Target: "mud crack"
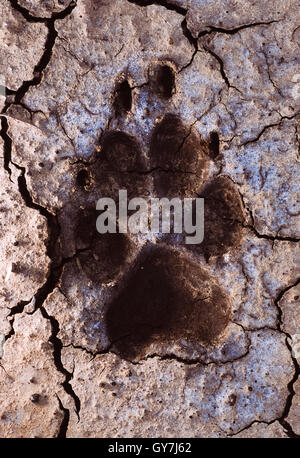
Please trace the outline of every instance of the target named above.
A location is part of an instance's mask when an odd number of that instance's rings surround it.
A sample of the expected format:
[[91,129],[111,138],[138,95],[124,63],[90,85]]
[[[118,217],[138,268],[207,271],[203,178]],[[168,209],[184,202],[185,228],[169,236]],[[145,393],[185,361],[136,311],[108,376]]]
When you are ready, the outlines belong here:
[[290,116],[284,116],[280,115],[281,117],[280,121],[275,123],[270,124],[263,127],[263,129],[259,132],[255,138],[251,139],[248,140],[243,143],[242,143],[238,146],[245,146],[249,144],[254,143],[260,139],[265,132],[267,130],[271,128],[280,126],[284,120],[291,120],[299,116],[300,112],[298,112]]
[[241,31],[242,30],[254,27],[261,26],[266,26],[271,24],[280,22],[280,20],[270,20],[272,21],[264,22],[258,22],[242,25],[232,29],[227,29],[219,27],[211,26],[208,27],[208,30],[205,30],[198,33],[198,38],[200,38],[204,36],[209,35],[213,33],[221,33],[226,34],[233,35]]
[[[248,229],[253,232],[256,237],[260,239],[265,239],[273,242],[278,241],[286,241],[294,243],[299,243],[300,239],[299,239],[295,237],[285,236],[281,236],[277,234],[275,236],[268,234],[263,234],[258,231],[255,226],[255,222],[252,210],[245,204],[244,197],[239,189],[239,195],[240,195],[244,210],[249,214],[251,220],[251,224],[242,224],[242,227]],[[237,184],[229,175],[228,177],[236,186]]]
[[[43,317],[50,321],[52,333],[49,339],[53,346],[53,357],[56,368],[60,372],[65,376],[65,380],[62,385],[67,394],[74,400],[75,410],[79,420],[80,400],[73,390],[70,381],[73,374],[66,370],[63,365],[61,359],[62,342],[57,336],[59,332],[59,325],[58,321],[47,313],[43,305],[49,294],[51,294],[58,283],[61,276],[64,264],[69,261],[68,257],[60,262],[60,256],[57,249],[57,244],[60,233],[60,227],[56,215],[52,214],[44,207],[35,203],[27,187],[26,178],[26,169],[12,161],[11,157],[12,147],[12,141],[8,133],[9,126],[6,117],[1,116],[2,128],[0,133],[4,143],[4,168],[11,177],[11,164],[21,172],[18,178],[18,186],[19,192],[26,206],[37,211],[46,218],[49,232],[49,238],[46,244],[47,254],[50,259],[50,264],[49,271],[46,282],[40,287],[34,296],[35,300],[35,308],[33,314],[38,308],[41,312]],[[70,415],[68,409],[61,407],[65,414],[60,428],[59,437],[66,432]],[[13,316],[23,312],[25,306],[31,301],[22,301],[11,309],[9,316]],[[14,335],[13,318],[11,322],[11,330],[5,337],[5,341]]]
[[174,11],[181,15],[185,16],[187,13],[187,9],[184,8],[178,5],[171,3],[166,2],[168,1],[162,0],[128,0],[128,2],[136,5],[142,7],[146,7],[152,5],[156,5],[161,6],[167,9],[167,10]]
[[297,360],[293,355],[292,348],[289,342],[291,338],[290,334],[286,332],[281,329],[282,321],[282,310],[279,304],[285,293],[300,283],[300,276],[294,283],[281,290],[274,301],[276,307],[278,311],[278,330],[283,333],[286,337],[285,342],[288,349],[291,355],[291,358],[294,365],[295,370],[293,378],[290,381],[287,386],[289,393],[287,398],[285,407],[282,416],[278,420],[281,425],[286,429],[288,437],[293,438],[300,438],[300,436],[295,433],[294,432],[291,426],[286,419],[287,418],[291,408],[293,399],[295,394],[294,385],[298,379],[300,372],[300,367]]
[[[51,322],[52,333],[49,339],[53,346],[53,356],[55,365],[58,371],[62,373],[65,377],[65,380],[62,385],[66,393],[73,399],[75,406],[75,411],[79,421],[80,417],[79,415],[81,403],[79,397],[75,393],[70,382],[73,376],[73,373],[68,371],[62,364],[61,354],[63,346],[61,340],[57,337],[60,329],[58,321],[54,317],[49,315],[44,307],[39,307],[43,317]],[[64,410],[69,410],[68,408]]]
[[42,79],[44,71],[50,62],[52,55],[52,51],[58,34],[55,28],[55,21],[66,18],[73,10],[76,6],[76,2],[71,2],[67,8],[61,12],[52,14],[51,18],[43,18],[32,16],[27,9],[19,5],[18,0],[9,0],[13,8],[17,11],[21,13],[28,22],[38,23],[44,23],[48,30],[48,34],[46,39],[44,52],[39,61],[34,68],[33,73],[34,77],[30,80],[23,81],[22,85],[15,91],[8,91],[8,95],[14,95],[14,101],[6,101],[2,113],[6,113],[10,106],[16,104],[20,104],[25,95],[31,87],[39,85]]
[[230,83],[228,78],[225,72],[224,63],[221,57],[219,56],[214,52],[210,49],[204,46],[204,50],[216,59],[219,64],[219,69],[222,77],[225,83],[228,88],[232,88],[236,90],[240,93],[242,92],[235,86]]
[[69,409],[65,408],[62,403],[62,402],[57,394],[56,395],[56,396],[58,400],[60,410],[63,412],[64,416],[62,422],[60,426],[59,432],[57,436],[57,438],[66,438],[66,435],[68,427],[70,416],[70,414]]

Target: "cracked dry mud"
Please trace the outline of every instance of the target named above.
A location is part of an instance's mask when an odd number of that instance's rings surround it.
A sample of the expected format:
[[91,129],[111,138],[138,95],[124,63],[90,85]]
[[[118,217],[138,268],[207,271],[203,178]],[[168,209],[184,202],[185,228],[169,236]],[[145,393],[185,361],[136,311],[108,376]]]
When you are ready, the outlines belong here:
[[[299,0],[263,2],[183,0],[88,0],[68,1],[0,0],[1,17],[0,84],[7,97],[1,96],[1,181],[0,400],[0,437],[300,437],[299,397],[300,331],[299,249],[300,231],[299,173],[300,133],[300,5]],[[97,234],[95,203],[100,196],[117,197],[119,189],[127,189],[129,197],[205,197],[205,236],[202,245],[186,246],[182,237]]]

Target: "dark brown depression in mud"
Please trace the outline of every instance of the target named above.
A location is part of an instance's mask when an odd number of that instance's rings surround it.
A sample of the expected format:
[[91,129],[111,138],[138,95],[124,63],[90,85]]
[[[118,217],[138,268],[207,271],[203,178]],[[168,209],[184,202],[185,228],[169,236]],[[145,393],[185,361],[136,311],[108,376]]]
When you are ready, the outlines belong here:
[[[102,136],[101,149],[93,165],[77,176],[78,184],[84,187],[89,175],[93,176],[93,193],[99,191],[99,196],[110,196],[111,180],[118,189],[128,189],[136,192],[135,197],[145,197],[144,192],[149,183],[146,178],[152,180],[152,192],[155,197],[205,197],[205,235],[202,245],[187,246],[197,254],[203,254],[207,262],[211,257],[224,255],[229,249],[236,249],[242,239],[243,215],[241,199],[235,186],[229,178],[220,175],[206,183],[209,161],[219,156],[219,138],[215,132],[207,143],[185,126],[177,115],[167,113],[153,129],[147,164],[142,157],[141,146],[136,138],[122,131],[109,131]],[[199,263],[193,262],[186,251],[178,252],[168,245],[172,244],[171,237],[162,243],[148,244],[142,250],[118,287],[118,294],[106,304],[105,324],[108,337],[115,351],[122,357],[132,359],[142,357],[153,342],[179,343],[184,340],[206,346],[215,344],[226,328],[230,319],[230,301],[214,280],[201,265],[203,258],[199,258]],[[129,234],[98,234],[96,230],[96,220],[98,213],[89,205],[78,213],[76,237],[87,249],[79,254],[79,261],[88,279],[98,284],[106,284],[115,280],[119,274],[124,272],[124,267],[134,246]],[[125,97],[120,105],[129,107],[128,88],[125,83],[119,90],[119,97]]]
[[227,326],[230,318],[230,307],[225,295],[203,268],[191,261],[181,254],[161,245],[153,248],[142,253],[132,270],[122,290],[109,306],[106,315],[106,326],[109,339],[114,345],[115,351],[125,358],[135,358],[144,354],[147,347],[155,340],[172,343],[183,339],[196,343],[206,345],[213,344]]

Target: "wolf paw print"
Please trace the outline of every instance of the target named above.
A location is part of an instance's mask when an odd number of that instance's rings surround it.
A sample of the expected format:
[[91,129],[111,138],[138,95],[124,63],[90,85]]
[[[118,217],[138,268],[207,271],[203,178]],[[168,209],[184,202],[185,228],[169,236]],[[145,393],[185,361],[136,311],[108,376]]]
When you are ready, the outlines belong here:
[[[209,165],[218,153],[218,134],[212,133],[210,139],[206,141],[184,124],[177,114],[166,112],[153,127],[148,150],[144,151],[138,139],[123,130],[109,129],[102,135],[92,162],[78,168],[76,178],[77,196],[81,206],[76,218],[75,238],[79,261],[84,273],[89,280],[104,287],[114,287],[115,291],[106,302],[103,316],[107,336],[113,350],[124,358],[135,359],[141,358],[158,345],[169,345],[169,352],[176,352],[176,347],[184,345],[194,348],[198,357],[205,347],[217,345],[226,330],[231,317],[230,301],[204,265],[211,257],[220,256],[239,245],[242,235],[243,212],[239,194],[231,180],[227,176],[209,177]],[[204,241],[199,245],[177,246],[172,236],[159,236],[154,240],[141,241],[129,234],[99,234],[96,229],[96,219],[99,213],[95,208],[95,202],[101,197],[111,197],[117,201],[119,189],[126,189],[129,197],[204,197]],[[170,67],[164,64],[152,73],[156,86],[156,96],[170,100],[175,90],[175,79]],[[125,78],[117,83],[114,98],[115,117],[127,116],[132,108],[131,87]]]

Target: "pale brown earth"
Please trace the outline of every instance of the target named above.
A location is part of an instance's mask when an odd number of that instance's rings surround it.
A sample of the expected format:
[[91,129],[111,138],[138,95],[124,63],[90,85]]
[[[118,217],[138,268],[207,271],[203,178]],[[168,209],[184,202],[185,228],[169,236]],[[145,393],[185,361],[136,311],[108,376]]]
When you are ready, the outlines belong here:
[[[170,0],[156,1],[100,0],[70,1],[0,0],[0,107],[1,111],[0,168],[0,437],[300,437],[300,328],[299,251],[300,229],[299,167],[300,151],[300,4],[298,0],[263,2],[256,0]],[[115,196],[119,188],[126,187],[132,195],[153,196],[165,187],[188,196],[204,195],[207,203],[207,229],[202,246],[190,250],[179,240],[137,236],[100,242],[88,224],[80,231],[81,222],[88,218],[99,196]],[[137,153],[138,160],[120,161],[119,152],[126,158],[126,141]],[[158,137],[166,119],[179,126]],[[130,135],[116,144],[108,134],[117,131]],[[152,330],[145,333],[138,329],[144,318],[150,321]],[[218,132],[219,148],[211,144],[211,132]],[[170,77],[167,83],[158,76],[165,66]],[[168,143],[184,158],[169,156]],[[147,310],[157,310],[154,325]],[[152,264],[163,275],[164,283],[156,276]],[[126,94],[119,85],[126,81]],[[120,335],[128,329],[129,338]]]

